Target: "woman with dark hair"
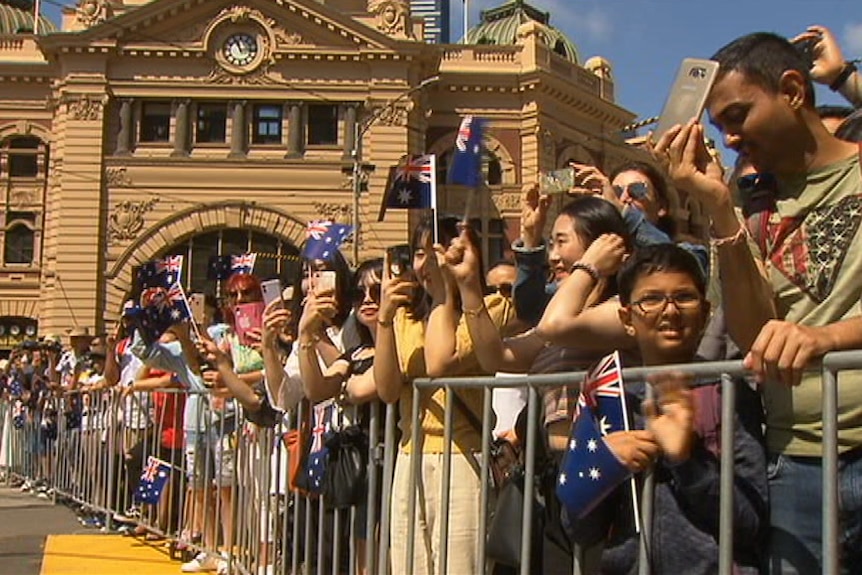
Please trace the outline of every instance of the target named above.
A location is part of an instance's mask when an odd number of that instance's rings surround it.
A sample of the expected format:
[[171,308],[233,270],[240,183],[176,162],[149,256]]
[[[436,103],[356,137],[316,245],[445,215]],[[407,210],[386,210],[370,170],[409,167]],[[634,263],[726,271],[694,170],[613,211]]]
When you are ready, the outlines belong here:
[[[339,251],[335,251],[330,260],[305,260],[302,284],[303,297],[295,298],[296,305],[291,309],[278,308],[267,310],[264,316],[265,331],[263,341],[263,350],[267,388],[274,405],[286,411],[294,408],[303,397],[308,396],[313,402],[317,391],[306,385],[300,374],[301,352],[315,352],[324,370],[343,355],[345,348],[343,340],[343,328],[351,310],[351,273],[347,262]],[[275,333],[293,323],[293,317],[300,317],[297,333],[304,328],[312,341],[304,346],[294,345],[284,362]],[[335,288],[325,292],[316,290],[320,272],[335,272]]]
[[[421,400],[419,442],[414,445],[411,439],[411,416],[414,390],[411,381],[419,377],[481,374],[454,283],[440,268],[434,244],[434,222],[426,218],[413,232],[413,269],[393,278],[389,266],[384,270],[373,373],[378,395],[388,403],[399,402],[402,438],[396,458],[391,501],[391,543],[393,572],[418,574],[447,573],[471,574],[475,572],[477,562],[475,542],[481,517],[479,469],[471,453],[481,448],[481,431],[472,424],[466,410],[481,415],[482,391],[457,391],[454,400],[459,407],[453,412],[451,475],[449,503],[450,522],[448,532],[448,565],[439,565],[440,539],[441,480],[443,476],[443,425],[446,391],[439,388]],[[482,303],[488,310],[488,322],[498,331],[512,318],[509,300],[493,293]],[[437,223],[437,245],[447,246],[460,235],[456,218],[440,218]],[[411,461],[414,456],[421,457],[421,471],[417,479],[417,517],[408,516]],[[418,520],[412,558],[407,555],[409,522]],[[475,238],[471,230],[465,229],[461,235]],[[482,285],[481,270],[476,279]]]

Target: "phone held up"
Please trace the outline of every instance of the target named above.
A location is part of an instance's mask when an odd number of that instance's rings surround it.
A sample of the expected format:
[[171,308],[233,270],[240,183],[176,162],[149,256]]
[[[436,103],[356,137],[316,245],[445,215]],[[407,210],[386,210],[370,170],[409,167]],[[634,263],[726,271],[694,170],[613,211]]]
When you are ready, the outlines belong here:
[[676,125],[684,125],[693,118],[699,119],[702,114],[711,89],[714,83],[719,67],[719,63],[711,60],[685,58],[680,66],[669,96],[666,101],[652,139],[657,142],[666,132]]
[[272,279],[261,282],[261,289],[264,305],[268,308],[274,301],[281,301],[283,305],[281,281],[278,279]]
[[564,194],[569,192],[575,185],[576,171],[574,167],[568,167],[560,169],[541,173],[539,184],[540,193],[545,194]]
[[328,270],[319,272],[316,279],[315,290],[318,292],[323,292],[334,291],[336,288],[336,272]]
[[402,244],[386,248],[389,269],[388,269],[390,277],[398,277],[408,272],[412,265],[412,250],[410,244]]
[[205,315],[205,294],[201,293],[193,293],[188,296],[189,305],[193,321],[200,326],[206,326]]

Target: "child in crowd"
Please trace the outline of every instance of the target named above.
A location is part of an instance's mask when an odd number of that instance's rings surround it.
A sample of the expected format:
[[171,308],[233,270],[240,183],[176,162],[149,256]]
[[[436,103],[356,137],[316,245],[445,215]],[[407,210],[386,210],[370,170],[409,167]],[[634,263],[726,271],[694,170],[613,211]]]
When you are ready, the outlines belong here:
[[[680,373],[664,373],[652,380],[657,399],[643,403],[645,383],[626,385],[627,402],[634,412],[634,430],[609,433],[598,446],[599,453],[612,453],[602,468],[603,481],[619,485],[607,496],[594,489],[598,482],[563,481],[564,474],[578,469],[591,454],[571,448],[564,460],[558,493],[565,506],[564,520],[573,539],[584,547],[602,544],[601,566],[590,566],[591,571],[606,573],[637,573],[638,537],[632,527],[633,512],[627,478],[652,466],[656,477],[654,511],[648,557],[652,573],[710,574],[718,571],[719,483],[719,459],[721,450],[734,449],[733,537],[735,573],[759,573],[767,506],[766,465],[761,439],[751,432],[758,427],[745,425],[736,417],[733,445],[720,445],[721,380],[699,381],[690,391],[685,384],[691,379]],[[697,361],[696,351],[709,315],[709,305],[705,298],[706,283],[700,266],[691,254],[671,243],[642,248],[624,264],[618,276],[620,304],[619,317],[627,334],[635,339],[645,366],[680,364]],[[577,430],[589,412],[581,411],[573,424]],[[744,394],[748,387],[738,385],[741,401],[751,401]],[[591,490],[588,494],[574,492],[579,489]]]

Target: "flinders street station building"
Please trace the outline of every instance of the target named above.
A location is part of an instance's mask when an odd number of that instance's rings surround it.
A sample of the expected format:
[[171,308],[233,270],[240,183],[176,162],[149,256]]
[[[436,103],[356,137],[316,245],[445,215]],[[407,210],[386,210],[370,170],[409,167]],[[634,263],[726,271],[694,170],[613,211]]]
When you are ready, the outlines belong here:
[[[82,0],[63,9],[62,22],[35,21],[31,0],[0,0],[0,353],[27,338],[79,328],[101,333],[117,316],[133,281],[132,268],[155,257],[184,254],[183,284],[195,291],[214,292],[206,272],[211,255],[259,252],[255,271],[263,277],[277,277],[305,239],[305,223],[318,218],[357,225],[360,231],[342,249],[350,261],[381,255],[383,247],[406,242],[418,214],[395,210],[376,221],[389,167],[406,154],[437,153],[440,211],[464,214],[467,190],[443,184],[461,116],[471,114],[487,118],[485,182],[470,210],[487,263],[506,257],[510,242],[519,236],[520,189],[540,172],[560,168],[573,159],[610,169],[644,153],[625,143],[621,133],[636,115],[615,103],[612,66],[599,56],[582,61],[575,44],[552,26],[548,14],[517,0],[486,11],[461,44],[430,44],[423,41],[423,21],[412,16],[406,0]],[[703,226],[697,209],[678,201],[674,211],[682,229],[695,233]]]

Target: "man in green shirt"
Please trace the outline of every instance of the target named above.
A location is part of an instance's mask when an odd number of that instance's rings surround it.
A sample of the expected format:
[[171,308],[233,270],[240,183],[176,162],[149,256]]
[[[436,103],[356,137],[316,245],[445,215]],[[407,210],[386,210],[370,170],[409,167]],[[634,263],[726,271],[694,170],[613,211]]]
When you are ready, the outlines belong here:
[[[778,190],[743,198],[745,223],[738,220],[728,188],[709,166],[703,127],[694,121],[669,131],[656,146],[655,154],[666,163],[676,186],[692,194],[710,214],[713,222],[713,244],[717,247],[724,305],[730,334],[742,350],[748,351],[745,361],[762,383],[767,416],[771,516],[770,573],[812,573],[821,571],[822,477],[822,422],[819,372],[804,370],[808,364],[832,350],[861,348],[862,244],[858,235],[862,216],[862,184],[859,147],[836,139],[826,131],[815,109],[813,86],[804,60],[788,41],[772,34],[756,33],[735,40],[713,55],[721,66],[707,105],[711,121],[724,135],[726,144],[748,159],[759,172],[775,175]],[[839,425],[842,570],[849,573],[862,571],[862,371],[849,371],[839,375]]]

